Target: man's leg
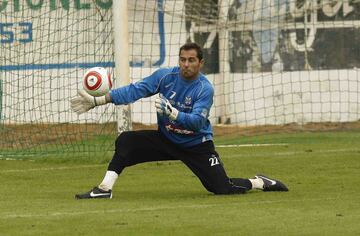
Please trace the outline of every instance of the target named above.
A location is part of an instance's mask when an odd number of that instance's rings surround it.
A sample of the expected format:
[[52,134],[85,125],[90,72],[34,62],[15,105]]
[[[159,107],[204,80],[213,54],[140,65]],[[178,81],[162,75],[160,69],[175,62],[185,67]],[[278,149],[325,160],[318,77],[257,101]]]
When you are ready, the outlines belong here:
[[144,130],[142,131],[135,131],[123,132],[117,139],[115,143],[115,152],[112,159],[109,164],[108,170],[116,172],[118,174],[120,174],[124,168],[130,166],[146,162],[157,161],[172,160],[176,160],[169,150],[167,142],[168,142],[158,131],[152,130]]
[[183,158],[181,159],[193,172],[200,180],[203,185],[207,190],[216,194],[237,194],[244,193],[252,188],[252,184],[248,179],[236,178],[232,179],[228,177],[219,156],[214,148],[213,142],[209,141],[191,148],[185,152]]
[[112,194],[111,192],[119,174],[123,171],[124,168],[141,163],[154,161],[177,160],[172,151],[168,142],[158,131],[152,130],[147,130],[143,131],[135,131],[123,132],[117,139],[115,143],[115,151],[112,159],[110,162],[103,180],[98,187],[93,188],[91,191],[83,194],[78,194],[74,197],[78,199],[99,198],[111,198]]
[[174,160],[174,158],[169,155],[168,145],[166,144],[166,140],[160,135],[158,131],[150,130],[145,130],[143,131],[137,131],[123,132],[117,139],[115,143],[115,152],[113,158],[109,164],[108,169],[102,182],[99,186],[101,189],[108,190],[112,188],[118,176],[122,171],[126,167],[134,165],[141,163],[155,161]]
[[281,181],[270,178],[260,174],[251,179],[237,178],[229,178],[227,175],[220,158],[216,151],[212,142],[208,141],[189,149],[182,159],[181,159],[193,172],[199,178],[203,185],[207,190],[216,194],[235,194],[244,193],[249,190],[253,189],[257,189],[265,191],[288,191],[288,188]]

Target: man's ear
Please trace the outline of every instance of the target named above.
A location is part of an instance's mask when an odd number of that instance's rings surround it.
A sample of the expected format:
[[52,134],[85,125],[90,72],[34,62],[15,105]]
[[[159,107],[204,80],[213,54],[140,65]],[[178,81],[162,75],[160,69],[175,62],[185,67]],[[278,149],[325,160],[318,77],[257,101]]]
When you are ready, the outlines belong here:
[[202,68],[205,62],[204,59],[201,59],[199,63],[200,63],[200,68]]

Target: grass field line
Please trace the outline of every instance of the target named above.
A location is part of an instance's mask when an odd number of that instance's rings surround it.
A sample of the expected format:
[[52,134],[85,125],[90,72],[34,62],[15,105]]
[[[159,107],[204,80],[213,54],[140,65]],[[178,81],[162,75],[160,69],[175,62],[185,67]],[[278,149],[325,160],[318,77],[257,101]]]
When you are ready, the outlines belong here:
[[224,148],[231,147],[259,147],[276,146],[286,146],[290,144],[287,143],[265,143],[261,144],[236,144],[220,145],[216,145],[216,147]]
[[[185,209],[183,208],[192,209],[203,209],[217,207],[235,206],[245,204],[242,202],[236,202],[238,203],[231,202],[233,203],[219,204],[204,204],[200,205],[196,204],[188,205],[172,205],[168,206],[148,207],[129,209],[115,209],[103,210],[105,209],[100,210],[80,211],[72,212],[66,211],[39,213],[41,214],[0,214],[0,219],[4,219],[4,220],[8,219],[21,218],[32,218],[36,217],[40,218],[47,217],[45,218],[54,217],[63,217],[70,216],[89,215],[108,214],[119,213],[125,213],[148,212],[155,211],[168,210]],[[262,201],[250,202],[245,203],[248,204],[256,204],[258,205],[267,204],[265,205],[272,204],[290,202],[301,202],[324,201],[328,201],[339,200],[339,198],[310,198],[306,199],[299,199],[277,200]],[[84,200],[87,201],[94,201],[92,200]]]
[[356,148],[355,149],[351,148],[349,149],[336,149],[318,150],[314,150],[292,151],[278,152],[258,153],[251,154],[247,153],[230,155],[226,155],[225,158],[231,158],[238,157],[239,155],[255,157],[272,156],[289,156],[302,154],[306,153],[319,154],[340,153],[338,152],[360,152],[360,149]]
[[91,168],[107,165],[105,164],[93,164],[89,165],[84,165],[68,166],[54,167],[40,168],[22,169],[14,169],[4,170],[0,170],[0,173],[11,173],[18,172],[41,171],[50,171],[63,170],[74,169]]

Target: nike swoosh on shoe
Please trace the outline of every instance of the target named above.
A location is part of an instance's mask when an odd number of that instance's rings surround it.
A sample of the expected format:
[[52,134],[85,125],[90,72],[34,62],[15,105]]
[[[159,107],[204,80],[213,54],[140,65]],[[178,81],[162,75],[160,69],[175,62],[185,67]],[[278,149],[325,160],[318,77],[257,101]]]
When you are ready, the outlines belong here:
[[91,197],[106,196],[110,195],[110,193],[95,193],[91,192],[90,195]]

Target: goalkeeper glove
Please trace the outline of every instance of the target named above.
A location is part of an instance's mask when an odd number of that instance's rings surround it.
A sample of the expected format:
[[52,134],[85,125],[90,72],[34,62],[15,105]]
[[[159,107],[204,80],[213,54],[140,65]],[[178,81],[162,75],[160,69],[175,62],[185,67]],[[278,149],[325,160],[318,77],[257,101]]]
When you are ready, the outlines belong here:
[[171,105],[169,101],[161,94],[159,94],[159,97],[155,99],[155,104],[157,112],[158,113],[161,115],[165,114],[166,115],[172,120],[176,120],[178,115],[179,111]]
[[70,100],[71,105],[71,109],[79,115],[84,113],[88,111],[96,106],[107,104],[105,96],[97,97],[92,96],[88,94],[85,90],[79,90],[78,92],[78,96]]

